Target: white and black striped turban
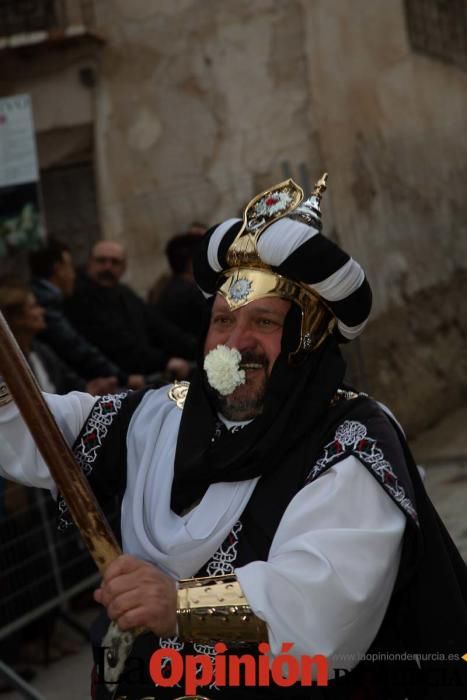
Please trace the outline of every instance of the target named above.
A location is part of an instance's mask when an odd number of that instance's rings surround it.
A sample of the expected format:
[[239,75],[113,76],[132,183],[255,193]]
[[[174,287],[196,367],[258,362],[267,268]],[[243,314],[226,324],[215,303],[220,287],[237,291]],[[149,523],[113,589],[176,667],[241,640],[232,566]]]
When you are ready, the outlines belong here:
[[[372,300],[371,290],[363,270],[360,265],[337,245],[322,235],[318,228],[285,216],[271,224],[262,234],[257,244],[258,255],[273,271],[287,278],[306,284],[320,296],[335,315],[340,339],[350,341],[360,334],[368,321]],[[233,218],[211,228],[204,237],[200,250],[194,261],[194,271],[196,282],[207,299],[217,292],[223,281],[221,273],[229,268],[226,258],[228,250],[244,222]]]

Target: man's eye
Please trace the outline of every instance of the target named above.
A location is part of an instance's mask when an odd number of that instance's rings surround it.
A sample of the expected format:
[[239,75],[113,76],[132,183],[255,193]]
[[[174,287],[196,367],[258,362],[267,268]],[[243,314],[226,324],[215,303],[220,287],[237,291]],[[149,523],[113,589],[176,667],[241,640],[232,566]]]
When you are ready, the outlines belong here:
[[273,331],[277,328],[279,328],[279,324],[275,321],[269,318],[259,318],[256,322],[256,327],[261,331]]
[[226,325],[231,322],[229,317],[215,317],[213,321],[214,325]]

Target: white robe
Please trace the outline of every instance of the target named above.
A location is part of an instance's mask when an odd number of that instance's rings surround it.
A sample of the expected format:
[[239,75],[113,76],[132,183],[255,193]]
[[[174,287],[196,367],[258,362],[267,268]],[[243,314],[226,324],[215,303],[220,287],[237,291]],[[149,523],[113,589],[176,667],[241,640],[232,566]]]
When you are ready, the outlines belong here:
[[[285,511],[274,537],[267,561],[255,561],[234,570],[254,612],[267,623],[272,654],[280,654],[282,642],[292,642],[294,656],[322,654],[328,657],[330,668],[353,668],[370,646],[380,626],[389,602],[398,570],[406,518],[377,481],[355,457],[350,456],[336,464],[296,494]],[[182,411],[167,397],[167,387],[146,394],[131,420],[127,435],[127,485],[122,505],[121,524],[124,551],[150,561],[175,578],[191,576],[214,554],[240,516],[258,480],[212,484],[200,503],[185,515],[179,516],[169,510],[176,440]],[[24,484],[54,490],[54,483],[14,404],[0,407],[0,474]],[[68,443],[74,442],[96,399],[86,394],[73,392],[65,396],[44,395]]]

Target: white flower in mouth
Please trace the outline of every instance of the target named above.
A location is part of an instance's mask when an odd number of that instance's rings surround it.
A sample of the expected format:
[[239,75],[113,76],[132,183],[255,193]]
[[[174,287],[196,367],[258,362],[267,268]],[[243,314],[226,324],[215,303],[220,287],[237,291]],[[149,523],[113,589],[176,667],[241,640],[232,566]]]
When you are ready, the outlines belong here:
[[206,356],[204,362],[204,368],[207,374],[209,384],[222,395],[226,396],[232,393],[237,386],[245,383],[245,371],[240,369],[241,354],[236,348],[231,349],[224,345],[218,345],[215,349],[211,350]]

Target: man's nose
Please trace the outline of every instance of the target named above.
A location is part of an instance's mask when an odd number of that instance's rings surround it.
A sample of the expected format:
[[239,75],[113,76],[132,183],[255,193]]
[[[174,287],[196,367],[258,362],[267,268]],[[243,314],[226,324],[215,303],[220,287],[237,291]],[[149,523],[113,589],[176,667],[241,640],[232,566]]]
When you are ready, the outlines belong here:
[[241,323],[237,323],[230,333],[226,342],[226,345],[230,348],[235,348],[241,352],[252,349],[256,346],[257,342],[251,327],[249,324]]
[[113,272],[113,266],[111,261],[105,261],[102,265],[102,270],[108,272],[110,271]]

